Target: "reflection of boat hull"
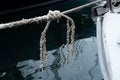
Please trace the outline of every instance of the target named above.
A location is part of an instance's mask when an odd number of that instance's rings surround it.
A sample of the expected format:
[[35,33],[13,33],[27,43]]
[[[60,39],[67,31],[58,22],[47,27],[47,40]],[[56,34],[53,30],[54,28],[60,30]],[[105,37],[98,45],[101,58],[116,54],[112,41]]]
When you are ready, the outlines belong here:
[[114,13],[108,13],[110,12],[106,13],[107,14],[103,15],[103,19],[102,17],[98,17],[97,24],[97,32],[98,48],[98,52],[100,64],[102,72],[103,75],[105,80],[120,80],[120,63],[119,65],[120,57],[119,59],[120,55],[120,47],[118,39],[119,41],[120,32],[119,30],[120,26],[119,28],[120,22],[119,23],[120,18],[120,14]]

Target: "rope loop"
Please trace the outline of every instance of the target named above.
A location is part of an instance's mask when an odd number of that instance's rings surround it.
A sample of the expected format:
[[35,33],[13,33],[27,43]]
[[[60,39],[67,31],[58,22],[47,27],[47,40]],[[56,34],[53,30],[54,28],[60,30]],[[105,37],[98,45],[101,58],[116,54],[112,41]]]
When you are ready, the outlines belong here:
[[[75,25],[74,20],[70,17],[64,14],[57,10],[53,11],[50,10],[46,16],[47,18],[47,23],[42,33],[41,32],[40,43],[40,67],[41,69],[45,67],[46,61],[46,56],[47,52],[46,45],[46,34],[52,20],[58,20],[62,17],[65,17],[63,18],[67,19],[67,24],[66,22],[67,29],[66,33],[67,31],[66,42],[67,40],[66,47],[66,63],[69,63],[69,53],[72,53],[73,55],[74,51],[74,44],[75,30]],[[71,48],[70,46],[71,44]]]

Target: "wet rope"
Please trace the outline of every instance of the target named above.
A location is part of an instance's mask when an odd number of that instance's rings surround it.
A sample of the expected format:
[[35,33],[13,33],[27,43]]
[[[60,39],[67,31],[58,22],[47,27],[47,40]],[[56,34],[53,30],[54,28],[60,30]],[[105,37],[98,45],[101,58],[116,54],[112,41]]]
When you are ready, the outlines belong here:
[[[37,23],[41,22],[42,21],[47,21],[46,27],[45,28],[41,34],[40,41],[40,67],[43,68],[45,66],[46,62],[46,33],[52,20],[58,19],[56,20],[58,20],[62,17],[66,18],[67,20],[67,36],[66,38],[67,42],[66,47],[67,45],[66,50],[66,63],[70,62],[68,61],[70,50],[71,50],[72,55],[74,52],[74,41],[75,29],[75,25],[73,19],[66,15],[64,15],[75,11],[89,6],[97,3],[102,1],[104,0],[97,0],[92,2],[91,2],[84,5],[73,8],[72,9],[61,12],[56,10],[54,11],[48,11],[50,12],[46,15],[41,16],[28,19],[24,19],[17,21],[7,23],[3,24],[0,24],[0,29],[3,29],[16,27],[32,23],[36,22]],[[70,46],[71,44],[72,46],[72,47]]]
[[73,19],[66,15],[65,15],[59,11],[55,10],[56,11],[52,11],[50,10],[48,14],[47,14],[49,18],[49,20],[46,25],[46,26],[41,34],[40,41],[40,66],[41,68],[45,67],[46,61],[46,34],[48,29],[51,22],[51,20],[58,20],[62,17],[66,18],[67,20],[67,40],[66,38],[67,42],[67,45],[66,50],[67,48],[66,53],[66,63],[68,63],[69,52],[71,52],[69,51],[70,47],[69,48],[70,44],[72,44],[71,51],[73,53],[74,53],[74,41],[75,29],[75,25]]
[[[37,23],[43,21],[48,21],[50,17],[47,16],[49,15],[44,15],[42,16],[36,17],[28,19],[24,19],[17,21],[15,21],[7,23],[0,24],[0,29],[3,29],[16,27],[21,26],[27,24],[28,24],[36,22]],[[93,5],[99,2],[103,1],[105,0],[95,0],[97,1],[90,2],[86,4],[73,8],[62,12],[63,14],[67,14],[73,12],[77,10],[79,10],[86,7]]]

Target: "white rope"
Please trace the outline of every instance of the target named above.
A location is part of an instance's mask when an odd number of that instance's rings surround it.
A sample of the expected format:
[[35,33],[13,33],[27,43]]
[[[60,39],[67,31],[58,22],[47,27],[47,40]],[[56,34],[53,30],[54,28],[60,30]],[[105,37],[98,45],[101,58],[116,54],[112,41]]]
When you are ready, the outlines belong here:
[[46,25],[46,26],[41,34],[40,41],[40,68],[43,68],[45,66],[46,62],[46,33],[48,29],[51,22],[51,20],[53,20],[61,18],[62,13],[61,15],[60,11],[57,10],[53,11],[50,10],[48,14],[47,15],[47,19],[49,20]]
[[67,14],[81,9],[95,4],[99,2],[103,1],[105,0],[97,0],[90,2],[86,4],[73,8],[62,12],[62,13]]
[[[48,17],[48,21],[46,25],[46,26],[41,34],[40,41],[40,66],[41,68],[45,67],[46,61],[46,33],[48,29],[51,22],[51,20],[53,20],[57,19],[57,20],[61,18],[62,17],[66,18],[67,20],[67,43],[66,58],[66,63],[68,63],[69,49],[69,44],[72,44],[72,49],[71,50],[73,54],[74,48],[74,41],[75,29],[75,25],[73,19],[66,15],[65,15],[59,11],[55,10],[56,11],[52,11],[50,10],[47,16]],[[71,32],[71,37],[70,35]]]
[[66,15],[65,14],[72,12],[76,10],[81,9],[88,6],[92,5],[98,2],[103,1],[101,0],[96,0],[98,1],[94,1],[78,7],[68,10],[67,10],[63,12],[57,11],[59,10],[51,11],[51,9],[47,15],[46,15],[33,18],[28,19],[24,19],[17,21],[12,22],[3,24],[0,24],[0,29],[3,29],[17,27],[22,25],[29,24],[35,22],[37,23],[43,21],[47,21],[46,27],[45,28],[41,34],[40,41],[40,67],[43,68],[45,66],[46,62],[46,33],[52,20],[57,20],[55,19],[59,20],[62,16],[63,17],[67,19],[67,37],[66,41],[67,39],[67,43],[66,58],[66,63],[70,62],[68,61],[69,53],[69,44],[72,44],[71,52],[74,53],[74,41],[75,29],[75,25],[73,19]]
[[[32,23],[37,22],[37,23],[44,20],[47,21],[49,20],[47,19],[50,19],[49,15],[43,15],[45,16],[41,16],[28,19],[24,19],[17,21],[15,21],[7,23],[0,24],[0,29],[4,29],[8,28],[17,27],[23,25]],[[76,7],[69,10],[64,11],[61,13],[66,14],[67,14],[77,10],[80,10],[81,9],[89,6],[97,3],[102,1],[104,0],[97,0],[83,5],[81,6]]]
[[19,21],[12,22],[4,24],[0,24],[0,29],[3,29],[15,27],[23,25],[28,24],[35,22],[37,22],[37,23],[44,20],[46,21],[51,20],[53,20],[61,17],[61,15],[60,11],[55,10],[54,12],[50,10],[48,14],[43,16],[33,18],[27,19],[23,19]]

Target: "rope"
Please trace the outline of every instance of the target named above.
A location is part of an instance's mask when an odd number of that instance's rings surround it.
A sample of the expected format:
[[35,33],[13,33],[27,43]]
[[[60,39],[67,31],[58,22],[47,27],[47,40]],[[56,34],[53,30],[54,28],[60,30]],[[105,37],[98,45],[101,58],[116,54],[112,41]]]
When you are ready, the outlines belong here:
[[47,15],[47,19],[49,20],[46,25],[46,26],[41,34],[40,41],[40,68],[43,68],[45,66],[46,62],[46,33],[48,29],[51,22],[51,20],[53,20],[61,18],[62,14],[61,15],[60,11],[54,10],[56,11],[51,11],[51,9]]
[[[59,11],[55,10],[56,11],[51,11],[51,9],[47,15],[48,19],[47,25],[46,23],[46,26],[41,34],[40,41],[40,68],[41,68],[45,67],[46,61],[46,34],[50,24],[52,20],[58,19],[56,20],[58,20],[62,17],[66,18],[67,20],[67,43],[66,58],[66,63],[68,63],[69,49],[69,47],[70,49],[69,44],[72,44],[72,47],[71,52],[74,53],[73,50],[74,52],[74,41],[75,29],[75,25],[73,19],[66,15],[65,15]],[[70,35],[71,32],[71,37]]]
[[[48,15],[45,15],[41,16],[28,19],[24,19],[17,21],[7,23],[3,24],[0,24],[0,29],[3,29],[15,27],[23,25],[28,24],[35,22],[37,22],[37,23],[41,21],[48,21],[49,18]],[[86,7],[90,6],[99,2],[104,1],[102,0],[97,0],[92,2],[91,2],[81,6],[75,7],[77,8],[73,8],[69,10],[67,10],[62,12],[63,14],[67,14],[73,12],[77,10],[79,10]]]
[[81,9],[95,4],[104,0],[95,0],[97,1],[90,2],[81,6],[76,7],[62,12],[64,13],[62,14],[67,14]]
[[[35,22],[37,23],[43,21],[47,21],[46,27],[45,28],[41,34],[40,41],[40,68],[44,68],[46,63],[46,33],[52,20],[57,20],[55,19],[59,20],[62,16],[63,17],[67,19],[67,36],[66,38],[67,42],[66,46],[67,44],[66,50],[67,48],[66,53],[66,63],[70,62],[68,61],[69,55],[69,48],[71,51],[71,53],[74,53],[74,42],[75,28],[75,24],[73,20],[73,19],[66,15],[64,15],[80,9],[84,8],[99,2],[103,0],[96,0],[98,1],[94,1],[78,7],[68,10],[61,12],[57,10],[53,11],[50,10],[48,14],[46,15],[41,16],[33,18],[28,19],[24,19],[17,21],[12,22],[3,24],[0,24],[0,29],[12,28],[15,27],[23,25],[28,24]],[[70,44],[72,45],[71,50],[70,48]]]

